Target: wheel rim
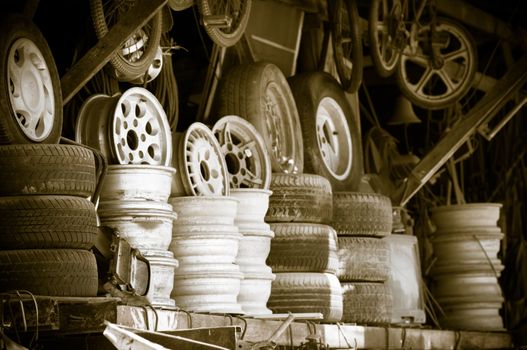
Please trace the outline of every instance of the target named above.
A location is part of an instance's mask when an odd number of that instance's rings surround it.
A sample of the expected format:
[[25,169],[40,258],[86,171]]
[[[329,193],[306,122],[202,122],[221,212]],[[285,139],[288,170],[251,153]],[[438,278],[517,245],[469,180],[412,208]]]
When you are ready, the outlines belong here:
[[45,140],[50,134],[53,128],[55,111],[55,98],[53,90],[53,84],[48,66],[39,48],[30,40],[26,38],[20,38],[14,42],[10,49],[7,64],[8,68],[7,77],[9,98],[14,117],[24,135],[33,141],[38,142]]
[[112,149],[119,164],[141,164],[170,166],[172,155],[172,140],[170,128],[165,112],[155,96],[145,89],[137,87],[129,89],[123,93],[117,104],[112,120],[110,134]]
[[263,140],[261,136],[251,123],[237,116],[225,116],[218,120],[212,130],[220,145],[225,159],[229,180],[230,188],[257,188],[268,189],[270,184],[271,174],[270,160]]
[[[400,4],[396,1],[390,0],[381,0],[382,6],[377,8],[376,15],[377,21],[373,23],[370,23],[370,30],[373,30],[375,33],[372,40],[373,52],[379,58],[379,62],[384,70],[388,71],[392,71],[397,64],[399,56],[397,46],[399,18],[401,14]],[[391,2],[392,6],[389,6],[389,2]]]
[[163,54],[161,46],[158,46],[157,51],[156,49],[156,54],[145,75],[131,82],[137,84],[141,84],[148,83],[157,78],[161,71],[163,66]]
[[180,170],[183,184],[188,193],[195,195],[229,195],[229,187],[227,171],[221,148],[212,131],[205,125],[196,121],[187,130],[182,141],[181,148],[178,159],[182,163]]
[[338,180],[342,180],[348,177],[350,173],[352,165],[352,140],[345,114],[342,109],[335,100],[329,97],[324,97],[320,102],[317,109],[316,118],[316,126],[317,144],[325,166],[332,176]]
[[[295,148],[293,126],[290,117],[292,113],[283,97],[281,96],[279,86],[275,83],[271,81],[266,88],[261,103],[264,107],[264,112],[267,135],[269,141],[268,148],[272,156],[280,169],[285,173],[297,173],[299,169],[295,163],[296,159],[295,154],[300,151]],[[291,122],[286,123],[286,118]]]
[[[437,31],[447,37],[440,50],[441,56],[439,62],[433,62],[429,53],[417,42],[406,47],[402,54],[400,67],[401,71],[399,82],[407,92],[411,94],[416,100],[426,104],[432,104],[440,107],[448,104],[464,93],[470,86],[471,79],[475,73],[475,58],[473,44],[464,31],[456,26],[446,22],[437,24]],[[425,38],[430,30],[430,26],[424,26],[416,36]]]

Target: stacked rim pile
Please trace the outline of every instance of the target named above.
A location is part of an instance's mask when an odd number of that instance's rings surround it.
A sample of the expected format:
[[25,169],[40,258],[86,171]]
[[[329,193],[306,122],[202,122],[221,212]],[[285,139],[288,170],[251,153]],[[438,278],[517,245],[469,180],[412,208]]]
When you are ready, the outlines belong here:
[[385,196],[374,193],[346,192],[335,192],[333,196],[333,224],[338,236],[338,256],[339,264],[338,277],[342,285],[344,310],[343,321],[352,323],[367,324],[380,324],[389,323],[391,319],[392,299],[391,290],[385,282],[390,277],[390,252],[388,243],[382,238],[390,234],[392,230],[392,209],[390,199]]
[[498,257],[500,242],[503,236],[497,224],[500,214],[501,203],[472,203],[470,204],[448,205],[431,209],[431,219],[437,229],[430,238],[436,260],[430,271],[430,275],[433,281],[431,289],[443,312],[440,321],[442,326],[455,329],[482,330],[503,330],[503,322],[499,312],[504,300],[498,279],[504,267]]
[[272,194],[266,219],[275,233],[275,237],[272,241],[268,262],[276,276],[268,303],[269,308],[277,313],[295,312],[300,313],[321,313],[325,322],[339,322],[343,311],[341,286],[336,276],[337,265],[336,248],[336,233],[329,224],[332,214],[332,192],[330,182],[322,176],[310,174],[273,174],[271,182]]

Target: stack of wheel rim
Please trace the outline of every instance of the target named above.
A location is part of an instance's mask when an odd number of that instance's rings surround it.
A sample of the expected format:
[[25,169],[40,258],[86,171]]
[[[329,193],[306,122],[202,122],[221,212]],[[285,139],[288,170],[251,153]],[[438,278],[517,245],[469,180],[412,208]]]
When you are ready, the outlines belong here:
[[365,324],[382,324],[391,322],[392,294],[386,282],[390,275],[390,252],[388,243],[382,238],[390,234],[392,230],[392,206],[389,198],[378,193],[347,192],[336,191],[333,196],[333,219],[332,224],[338,234],[338,258],[339,262],[338,277],[342,285],[344,310],[343,321],[352,323]]
[[436,260],[430,270],[432,281],[431,289],[434,297],[441,307],[440,324],[446,328],[476,330],[503,330],[503,323],[500,312],[504,300],[498,279],[504,267],[498,257],[501,241],[503,234],[497,225],[500,215],[501,203],[472,203],[442,206],[431,209],[431,219],[437,229],[430,238]]
[[50,48],[38,27],[28,18],[20,14],[5,13],[0,24],[2,61],[0,68],[0,179],[0,292],[16,291],[48,296],[96,296],[98,285],[97,267],[94,254],[90,250],[96,237],[97,227],[95,207],[88,198],[93,195],[95,188],[95,163],[93,153],[83,147],[68,145],[58,145],[62,131],[62,100],[59,76]]
[[153,307],[175,307],[174,300],[170,298],[174,269],[177,265],[177,261],[169,250],[173,220],[177,217],[171,206],[167,202],[171,192],[172,181],[176,171],[172,166],[172,135],[167,117],[157,98],[144,88],[134,87],[122,93],[110,96],[100,94],[94,95],[85,101],[81,107],[76,125],[75,136],[77,141],[99,150],[108,160],[108,170],[102,186],[98,211],[101,225],[111,228],[113,232],[126,240],[132,248],[139,250],[151,264],[150,284],[146,298]]
[[172,183],[172,191],[169,201],[178,215],[178,219],[173,228],[170,248],[181,265],[175,270],[173,297],[179,307],[189,311],[200,312],[242,314],[243,310],[237,300],[243,275],[236,261],[241,235],[234,221],[238,211],[238,200],[230,196],[229,180],[224,157],[219,143],[211,129],[204,124],[197,122],[190,125],[185,132],[176,134],[173,147],[177,158],[174,164],[179,174]]
[[332,190],[329,181],[322,176],[311,174],[286,174],[274,173],[271,182],[271,189],[273,193],[270,198],[269,208],[265,220],[270,223],[275,236],[271,243],[271,250],[268,258],[268,262],[276,276],[268,303],[269,308],[276,313],[296,312],[301,313],[322,313],[324,323],[341,321],[343,311],[341,286],[336,275],[338,267],[336,233],[329,224],[332,216]]

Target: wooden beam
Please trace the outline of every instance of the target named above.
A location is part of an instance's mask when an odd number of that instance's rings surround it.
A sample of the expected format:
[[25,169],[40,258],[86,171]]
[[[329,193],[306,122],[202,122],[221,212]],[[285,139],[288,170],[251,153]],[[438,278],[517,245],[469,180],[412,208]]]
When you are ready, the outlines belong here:
[[95,46],[88,51],[61,79],[61,83],[63,99],[63,105],[70,101],[77,92],[101,69],[108,63],[114,53],[130,35],[142,27],[166,4],[168,0],[137,0],[136,4],[132,10],[125,14],[119,22],[112,26],[107,35],[100,39]]

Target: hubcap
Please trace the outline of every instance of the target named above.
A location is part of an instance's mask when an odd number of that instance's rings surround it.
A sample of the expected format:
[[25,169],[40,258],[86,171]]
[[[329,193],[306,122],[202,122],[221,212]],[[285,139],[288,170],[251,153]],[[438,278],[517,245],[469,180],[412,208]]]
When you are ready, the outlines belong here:
[[30,40],[25,38],[21,38],[14,42],[10,49],[8,59],[8,68],[7,77],[9,88],[9,96],[12,109],[15,118],[22,132],[31,140],[37,142],[42,141],[48,137],[53,128],[55,109],[55,103],[52,83],[50,73],[45,60],[38,47]]

